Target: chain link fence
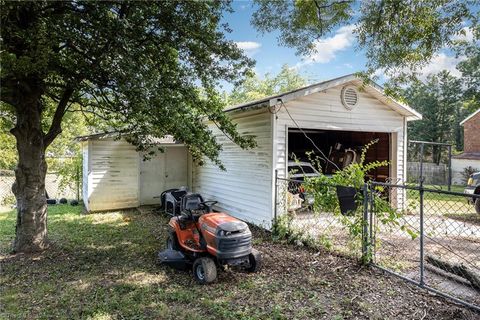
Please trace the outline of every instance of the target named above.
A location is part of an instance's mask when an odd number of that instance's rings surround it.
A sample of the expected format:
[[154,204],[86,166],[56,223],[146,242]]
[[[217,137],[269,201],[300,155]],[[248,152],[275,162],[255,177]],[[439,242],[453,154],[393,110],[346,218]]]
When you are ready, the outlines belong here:
[[[276,230],[282,232],[286,232],[289,239],[298,244],[312,246],[320,246],[339,253],[356,258],[360,258],[361,254],[359,238],[352,235],[348,227],[358,217],[354,216],[345,216],[335,210],[327,211],[321,209],[314,206],[316,192],[311,192],[304,182],[305,181],[283,178],[277,178],[277,204],[276,211],[279,217],[277,227],[287,231],[280,230]],[[330,197],[336,194],[336,186],[328,185],[322,185],[321,188],[324,188],[324,193]]]
[[14,204],[15,203],[15,199],[14,195],[12,191],[12,186],[15,180],[15,178],[13,174],[13,171],[11,172],[3,170],[1,175],[0,176],[0,207],[8,207]]
[[[299,180],[276,178],[276,232],[282,234],[297,244],[319,246],[363,261],[426,289],[449,298],[480,311],[480,215],[475,211],[474,203],[480,196],[418,186],[371,182],[355,192],[355,203],[350,213],[342,214],[338,206],[338,186],[327,184],[313,184]],[[333,210],[322,210],[318,203],[332,203],[337,200],[337,208]]]
[[[480,307],[480,215],[475,211],[474,202],[480,196],[427,188],[422,186],[394,185],[372,182],[371,187],[371,197],[379,197],[390,202],[394,210],[400,213],[397,225],[387,227],[379,222],[379,216],[383,216],[381,209],[375,207],[373,201],[370,207],[371,219],[371,241],[373,249],[373,264],[403,277],[421,286],[473,305]],[[402,198],[397,197],[404,194]]]
[[407,177],[409,178],[409,182],[419,184],[421,180],[425,184],[440,186],[443,186],[449,190],[450,190],[453,182],[452,163],[452,145],[447,143],[443,143],[423,141],[409,141],[407,155],[408,155],[407,172]]
[[[81,179],[80,172],[76,173],[71,177],[66,178],[61,172],[47,172],[45,180],[45,187],[48,198],[58,200],[64,198],[68,200],[74,200],[81,201]],[[12,191],[12,187],[15,180],[14,171],[4,170],[0,170],[0,206],[4,209],[13,208],[16,202],[15,197]]]

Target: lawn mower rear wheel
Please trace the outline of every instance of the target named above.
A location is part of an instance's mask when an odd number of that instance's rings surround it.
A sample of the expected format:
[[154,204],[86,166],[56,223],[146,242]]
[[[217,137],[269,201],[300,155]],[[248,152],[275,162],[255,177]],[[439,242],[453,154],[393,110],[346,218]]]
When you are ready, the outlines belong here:
[[166,241],[166,245],[167,249],[175,250],[178,251],[180,250],[180,246],[175,232],[171,231],[170,233],[169,231],[169,235]]

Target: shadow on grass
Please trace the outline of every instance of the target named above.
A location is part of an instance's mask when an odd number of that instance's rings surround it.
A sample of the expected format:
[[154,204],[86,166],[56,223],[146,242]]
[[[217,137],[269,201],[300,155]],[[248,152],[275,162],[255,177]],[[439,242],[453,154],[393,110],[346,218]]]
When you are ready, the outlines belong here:
[[[82,215],[78,212],[63,213],[58,206],[49,216],[49,238],[52,246],[43,253],[31,255],[5,255],[2,260],[3,275],[0,284],[4,290],[0,299],[4,316],[18,318],[129,318],[140,319],[163,318],[176,319],[180,318],[199,319],[211,318],[232,319],[264,318],[273,311],[269,303],[259,303],[257,298],[267,290],[273,298],[283,285],[276,280],[253,284],[250,275],[229,271],[219,273],[218,282],[208,287],[196,285],[190,271],[180,272],[165,266],[155,265],[157,251],[164,248],[168,218],[152,214],[140,214],[135,210],[100,214]],[[237,293],[248,302],[243,308],[236,309],[234,301],[238,301]],[[21,301],[33,301],[27,306]]]
[[[155,264],[155,255],[158,250],[164,221],[158,216],[158,225],[152,224],[156,220],[152,217],[140,216],[136,210],[100,214],[82,215],[76,210],[70,210],[65,213],[61,212],[62,208],[56,207],[49,215],[48,221],[50,248],[44,252],[30,255],[17,254],[13,255],[9,254],[2,256],[2,278],[0,282],[3,288],[2,303],[5,313],[13,315],[26,314],[41,317],[45,316],[76,317],[91,316],[99,312],[110,313],[114,310],[122,310],[122,314],[128,314],[128,310],[144,311],[149,316],[148,306],[131,306],[142,295],[151,295],[152,285],[167,281],[168,275],[158,273],[159,269]],[[2,241],[13,237],[14,230],[9,226],[14,218],[14,213],[10,213],[11,217],[4,218],[2,232]],[[42,301],[41,306],[34,303],[29,307],[23,308],[20,301],[27,298],[34,301]],[[158,311],[162,307],[151,304]],[[3,243],[3,248],[8,248],[8,244]]]

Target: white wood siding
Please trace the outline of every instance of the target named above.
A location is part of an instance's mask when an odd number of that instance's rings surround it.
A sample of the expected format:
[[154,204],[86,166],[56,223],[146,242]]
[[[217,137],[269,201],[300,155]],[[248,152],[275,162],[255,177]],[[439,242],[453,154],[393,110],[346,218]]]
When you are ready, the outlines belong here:
[[[316,129],[373,132],[389,132],[397,140],[390,146],[396,146],[396,150],[390,153],[395,157],[392,162],[391,178],[403,180],[404,174],[404,117],[391,109],[375,98],[366,93],[359,90],[359,103],[353,110],[348,110],[342,105],[340,97],[342,86],[338,86],[333,88],[287,102],[285,106],[299,126],[305,129]],[[287,149],[287,128],[296,128],[295,124],[290,118],[283,107],[277,114],[275,142],[276,148],[276,167],[279,177],[285,177],[286,173]]]
[[165,188],[165,163],[166,153],[159,153],[151,159],[143,161],[143,154],[140,154],[140,176],[139,197],[140,205],[150,205],[160,203],[160,199],[154,197],[158,197]]
[[82,199],[84,200],[84,204],[87,211],[91,209],[89,209],[88,200],[88,193],[89,195],[88,189],[89,185],[88,185],[89,163],[89,153],[88,151],[89,147],[89,143],[87,140],[86,142],[82,142],[82,194]]
[[139,154],[135,151],[135,147],[123,140],[90,140],[90,151],[89,149],[90,168],[88,176],[88,204],[87,206],[90,211],[96,211],[136,207],[139,205]]
[[243,150],[232,142],[213,125],[210,127],[218,142],[222,144],[223,149],[220,154],[220,158],[227,171],[221,170],[208,160],[203,166],[194,165],[193,182],[193,190],[203,195],[205,199],[218,201],[217,207],[222,210],[240,219],[270,228],[273,215],[272,186],[272,136],[271,115],[266,109],[259,111],[240,112],[232,117],[237,126],[238,132],[243,135],[254,135],[258,145],[255,149]]

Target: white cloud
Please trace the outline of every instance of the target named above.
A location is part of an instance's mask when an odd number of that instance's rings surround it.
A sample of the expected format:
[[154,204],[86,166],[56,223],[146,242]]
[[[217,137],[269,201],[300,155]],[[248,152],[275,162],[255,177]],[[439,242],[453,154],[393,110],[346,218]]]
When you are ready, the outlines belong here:
[[234,43],[238,46],[237,47],[244,51],[247,55],[252,55],[256,53],[260,48],[262,46],[261,43],[256,42],[252,41],[240,41]]
[[451,38],[452,40],[463,41],[472,42],[474,38],[473,32],[471,28],[469,27],[463,27],[462,30],[464,34],[457,34]]
[[[444,53],[440,53],[433,57],[431,61],[421,69],[417,70],[417,75],[420,80],[425,81],[428,76],[439,73],[441,71],[445,70],[449,71],[452,76],[458,77],[462,76],[460,71],[456,69],[457,64],[463,60],[465,60],[464,56],[457,57],[448,55]],[[396,72],[395,70],[391,70],[387,73],[385,73],[385,69],[379,69],[374,72],[374,76],[378,77],[382,80],[388,80],[394,75],[401,72]],[[403,69],[402,72],[409,72],[409,69]]]
[[461,57],[449,56],[444,53],[440,53],[432,58],[429,64],[424,67],[418,72],[420,72],[419,79],[425,80],[428,75],[435,74],[443,70],[446,70],[450,72],[450,74],[456,77],[461,77],[461,72],[456,69],[456,65],[461,61],[465,59],[465,57]]
[[314,52],[304,59],[301,63],[297,64],[297,68],[298,67],[314,63],[327,63],[334,59],[337,53],[341,51],[345,50],[353,45],[355,38],[353,32],[355,28],[355,25],[348,25],[342,27],[337,30],[333,36],[318,40],[315,44],[315,48]]

